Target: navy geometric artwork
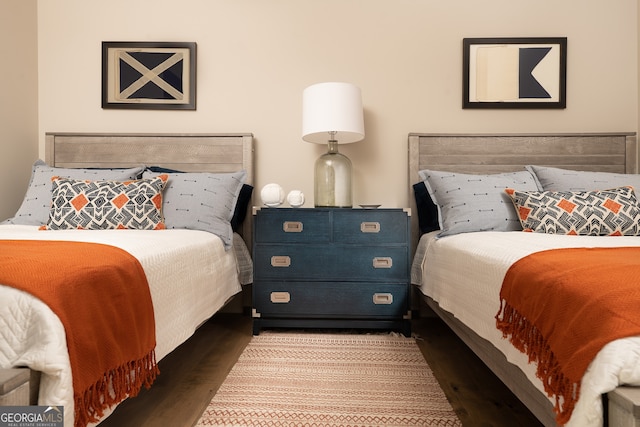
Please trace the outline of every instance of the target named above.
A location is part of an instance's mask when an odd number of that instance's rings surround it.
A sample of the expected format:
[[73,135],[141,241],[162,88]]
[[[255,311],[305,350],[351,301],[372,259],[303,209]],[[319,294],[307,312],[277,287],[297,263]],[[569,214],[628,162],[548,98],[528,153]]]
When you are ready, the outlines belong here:
[[[183,61],[179,60],[167,68],[162,67],[174,54],[170,53],[154,52],[129,52],[129,56],[146,68],[142,69],[137,69],[133,67],[121,57],[120,62],[120,91],[122,92],[128,88],[134,83],[144,76],[143,72],[146,73],[159,67],[164,70],[156,73],[159,80],[154,79],[150,80],[128,96],[129,99],[181,99],[183,91],[182,83],[183,79]],[[163,82],[176,90],[172,93],[168,92],[158,85],[158,82]]]
[[196,42],[102,42],[102,108],[154,109],[175,109],[196,110]]
[[462,108],[566,108],[567,37],[517,37],[513,38],[463,38],[463,67]]
[[537,47],[533,48],[519,48],[519,98],[551,98],[551,96],[532,74],[534,69],[551,50],[551,47]]

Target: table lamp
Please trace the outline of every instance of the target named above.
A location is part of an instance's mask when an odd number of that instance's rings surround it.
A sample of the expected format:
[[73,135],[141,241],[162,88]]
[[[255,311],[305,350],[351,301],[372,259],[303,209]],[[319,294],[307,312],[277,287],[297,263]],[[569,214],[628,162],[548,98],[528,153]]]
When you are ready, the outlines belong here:
[[351,161],[345,156],[338,152],[338,145],[360,141],[365,137],[361,92],[358,87],[350,83],[334,82],[313,84],[303,91],[303,114],[302,139],[307,142],[322,144],[328,144],[328,151],[317,159],[315,166],[314,193],[314,203],[316,207],[352,208]]

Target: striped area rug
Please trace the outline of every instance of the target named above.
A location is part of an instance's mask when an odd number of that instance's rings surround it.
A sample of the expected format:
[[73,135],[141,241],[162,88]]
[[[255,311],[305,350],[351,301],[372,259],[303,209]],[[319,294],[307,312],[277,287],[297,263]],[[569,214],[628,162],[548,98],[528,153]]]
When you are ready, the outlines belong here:
[[264,331],[260,336],[254,336],[207,407],[196,426],[313,426],[318,427],[351,426],[462,426],[459,421],[413,338],[379,334],[329,334],[312,332],[302,333]]

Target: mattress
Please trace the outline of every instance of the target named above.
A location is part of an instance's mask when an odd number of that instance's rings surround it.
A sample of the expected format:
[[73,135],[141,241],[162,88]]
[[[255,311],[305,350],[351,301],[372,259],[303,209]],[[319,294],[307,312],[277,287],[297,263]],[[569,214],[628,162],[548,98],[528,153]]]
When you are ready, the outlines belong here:
[[[640,237],[611,237],[555,235],[515,231],[511,232],[476,232],[436,238],[437,232],[425,234],[421,238],[412,267],[412,283],[418,285],[422,293],[436,301],[441,308],[449,312],[502,352],[508,361],[518,366],[532,383],[544,394],[542,383],[535,375],[535,366],[529,363],[526,355],[515,349],[495,326],[495,317],[500,307],[499,293],[503,279],[509,267],[520,258],[538,251],[555,248],[640,246]],[[580,396],[567,427],[594,427],[603,425],[603,412],[601,394],[611,391],[621,384],[640,385],[640,337],[632,337],[611,342],[602,349],[590,365],[582,380]]]
[[[156,324],[156,359],[160,360],[193,334],[196,328],[218,311],[230,298],[241,290],[235,251],[225,251],[222,240],[214,234],[201,231],[179,229],[156,231],[130,230],[89,230],[39,231],[35,226],[0,225],[0,239],[59,240],[81,241],[108,244],[122,248],[138,259],[146,274],[150,289]],[[65,407],[65,426],[73,426],[73,393],[71,373],[63,326],[57,316],[44,304],[27,293],[0,284],[0,368],[26,366],[42,372],[38,405],[61,405]]]

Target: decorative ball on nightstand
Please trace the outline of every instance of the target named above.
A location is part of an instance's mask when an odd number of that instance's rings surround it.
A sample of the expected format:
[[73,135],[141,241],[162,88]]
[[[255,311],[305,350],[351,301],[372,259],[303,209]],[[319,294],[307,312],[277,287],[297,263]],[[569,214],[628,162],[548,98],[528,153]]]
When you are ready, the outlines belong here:
[[300,207],[304,204],[305,200],[304,195],[301,191],[297,190],[293,190],[288,193],[287,198],[287,202],[288,202],[290,206],[295,208]]
[[280,205],[284,202],[284,192],[283,188],[279,185],[275,183],[271,183],[264,186],[261,191],[261,199],[264,205],[268,207],[276,207]]

